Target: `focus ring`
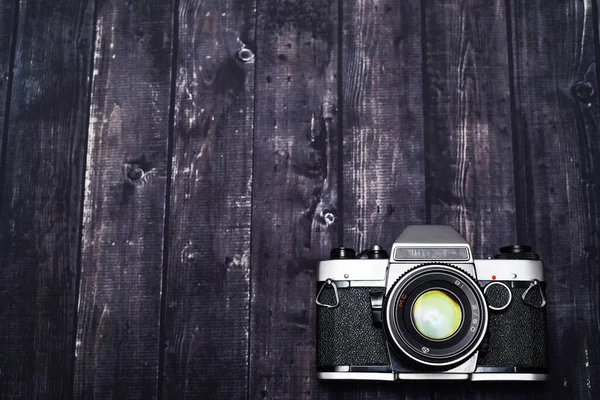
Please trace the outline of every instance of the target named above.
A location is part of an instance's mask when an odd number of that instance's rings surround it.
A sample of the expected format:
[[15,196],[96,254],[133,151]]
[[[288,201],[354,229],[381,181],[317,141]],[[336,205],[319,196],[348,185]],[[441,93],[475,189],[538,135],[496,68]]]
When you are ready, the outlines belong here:
[[[428,263],[412,268],[404,273],[391,287],[385,299],[383,317],[384,331],[391,347],[411,360],[424,365],[436,367],[448,366],[459,363],[472,355],[477,349],[482,340],[487,327],[487,314],[485,298],[475,279],[469,274],[457,267],[450,264],[440,263]],[[412,320],[412,308],[420,294],[437,289],[450,293],[460,303],[462,311],[462,323],[455,333],[440,340],[428,338],[417,330]]]

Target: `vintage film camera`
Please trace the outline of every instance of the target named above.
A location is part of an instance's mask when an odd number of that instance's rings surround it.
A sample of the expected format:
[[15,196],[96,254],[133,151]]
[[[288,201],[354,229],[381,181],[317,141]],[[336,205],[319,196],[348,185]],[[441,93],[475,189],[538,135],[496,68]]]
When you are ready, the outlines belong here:
[[452,227],[440,225],[415,225],[407,227],[393,244],[391,256],[377,245],[357,256],[350,248],[332,249],[330,260],[320,262],[317,281],[317,362],[318,378],[325,380],[382,380],[386,381],[432,379],[487,381],[547,381],[545,287],[542,262],[529,246],[516,245],[503,247],[493,259],[474,260],[470,246]]

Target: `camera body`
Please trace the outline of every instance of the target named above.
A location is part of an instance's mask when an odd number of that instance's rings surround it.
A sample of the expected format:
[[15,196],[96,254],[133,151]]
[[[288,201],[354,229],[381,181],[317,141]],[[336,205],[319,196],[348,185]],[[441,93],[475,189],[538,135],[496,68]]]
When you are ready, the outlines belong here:
[[495,258],[474,261],[469,244],[449,225],[414,225],[406,228],[394,243],[390,255],[377,245],[357,256],[351,248],[332,249],[332,260],[320,261],[317,281],[317,362],[318,378],[326,380],[383,380],[387,381],[435,379],[484,381],[489,380],[512,381],[547,381],[545,287],[542,263],[530,247],[518,245],[503,247]]

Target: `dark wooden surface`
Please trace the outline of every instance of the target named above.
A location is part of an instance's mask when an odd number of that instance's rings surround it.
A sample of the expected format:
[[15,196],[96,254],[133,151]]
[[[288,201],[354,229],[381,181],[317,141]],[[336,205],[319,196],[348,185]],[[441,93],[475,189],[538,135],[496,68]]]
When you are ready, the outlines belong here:
[[[10,104],[7,97],[7,92],[9,92],[9,86],[12,81],[11,76],[12,73],[10,59],[15,56],[12,54],[16,43],[16,36],[13,29],[17,27],[17,16],[16,12],[18,4],[14,1],[5,1],[0,4],[0,127],[3,139],[5,130],[7,130],[5,116],[8,112],[7,108]],[[3,140],[0,140],[0,154],[2,154]]]
[[337,242],[337,178],[338,174],[337,137],[337,29],[338,5],[336,1],[311,0],[304,2],[271,0],[259,2],[257,10],[256,113],[254,146],[252,221],[250,327],[249,398],[317,397],[317,389],[314,378],[315,338],[313,331],[317,311],[313,308],[315,259],[326,256],[328,248]]
[[247,390],[250,289],[250,240],[252,185],[252,144],[254,129],[254,2],[225,5],[218,1],[197,2],[182,0],[179,7],[177,54],[174,68],[177,72],[174,89],[174,125],[170,204],[168,227],[168,264],[165,296],[163,398],[181,399],[187,397],[224,398],[231,399],[244,397]]
[[80,235],[82,195],[89,99],[88,80],[90,75],[93,34],[93,1],[61,0],[52,3],[37,1],[19,1],[18,8],[16,48],[11,62],[14,66],[8,114],[4,141],[0,219],[0,386],[2,398],[64,398],[71,396],[75,341],[75,322],[77,306],[78,254]]
[[76,398],[151,398],[157,395],[158,385],[160,320],[162,284],[164,231],[170,119],[171,70],[173,37],[173,4],[170,0],[160,1],[152,0],[127,3],[115,0],[98,1],[95,25],[94,65],[92,83],[83,215],[82,249],[75,364],[74,393]]
[[[595,49],[597,45],[598,27],[595,23],[590,2],[581,2],[510,1],[509,6],[509,30],[511,34],[511,47],[513,145],[515,149],[515,188],[517,203],[517,232],[519,240],[529,240],[546,262],[546,274],[548,283],[549,349],[551,371],[554,377],[552,392],[558,398],[596,398],[600,397],[600,180],[599,106],[597,95],[597,70]],[[540,31],[546,34],[540,41]]]
[[[159,398],[256,399],[319,398],[594,399],[600,397],[600,108],[597,94],[599,11],[597,1],[508,1],[251,0],[71,1],[5,0],[0,3],[0,315],[0,398]],[[529,242],[543,257],[548,287],[550,382],[544,385],[471,383],[328,383],[315,380],[315,280],[317,262],[342,243],[359,249],[377,243],[388,248],[402,228],[411,223],[451,223],[471,242],[478,258],[492,255],[501,244]]]

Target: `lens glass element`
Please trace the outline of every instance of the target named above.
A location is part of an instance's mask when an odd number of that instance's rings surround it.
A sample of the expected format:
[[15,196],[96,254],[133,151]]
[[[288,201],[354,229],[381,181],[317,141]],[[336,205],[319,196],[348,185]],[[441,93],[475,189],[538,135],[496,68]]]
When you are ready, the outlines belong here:
[[430,290],[421,294],[414,303],[412,310],[412,316],[413,322],[418,332],[429,339],[440,340],[446,339],[453,335],[459,328],[462,320],[462,312],[460,304],[445,292],[441,290]]

